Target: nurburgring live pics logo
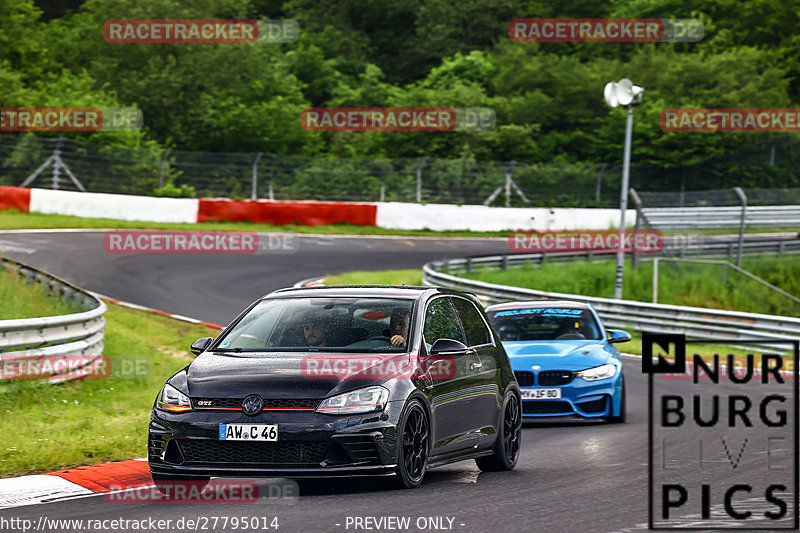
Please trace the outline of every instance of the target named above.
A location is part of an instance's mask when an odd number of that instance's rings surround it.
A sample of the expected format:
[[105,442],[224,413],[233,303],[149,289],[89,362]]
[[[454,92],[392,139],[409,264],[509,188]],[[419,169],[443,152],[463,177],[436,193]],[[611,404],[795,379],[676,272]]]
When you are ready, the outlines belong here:
[[[800,356],[800,341],[752,339],[687,341],[683,334],[657,334],[644,332],[642,339],[642,370],[648,377],[649,529],[735,530],[763,530],[798,529],[800,505],[798,498],[798,360]],[[732,344],[738,349],[746,348],[745,365],[735,366],[735,355],[727,354],[727,365],[721,364],[720,347]],[[691,347],[703,346],[714,355],[689,354]],[[784,369],[790,362],[794,365],[790,371]]]
[[531,253],[573,252],[618,252],[622,241],[622,251],[628,253],[651,253],[660,252],[664,245],[664,238],[662,232],[655,230],[625,230],[620,240],[620,230],[533,230],[529,231],[513,231],[508,236],[509,249],[514,252]]

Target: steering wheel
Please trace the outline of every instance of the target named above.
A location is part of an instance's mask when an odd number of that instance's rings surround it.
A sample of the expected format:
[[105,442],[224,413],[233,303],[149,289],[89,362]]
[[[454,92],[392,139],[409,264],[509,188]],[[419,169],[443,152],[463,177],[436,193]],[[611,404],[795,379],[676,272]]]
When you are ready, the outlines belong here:
[[390,337],[382,335],[374,335],[376,336],[372,336],[365,340],[374,340],[383,341],[389,343],[390,343]]
[[579,333],[565,333],[555,338],[555,340],[584,340],[585,336]]

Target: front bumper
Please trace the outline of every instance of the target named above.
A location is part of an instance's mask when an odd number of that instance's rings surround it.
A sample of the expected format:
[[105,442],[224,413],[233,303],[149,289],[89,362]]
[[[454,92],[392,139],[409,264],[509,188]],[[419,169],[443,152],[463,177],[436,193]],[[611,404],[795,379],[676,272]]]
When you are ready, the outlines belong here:
[[541,388],[557,388],[561,390],[561,398],[553,400],[539,400],[523,399],[522,404],[523,418],[534,418],[568,416],[579,416],[585,418],[599,418],[608,417],[619,413],[619,408],[621,392],[621,374],[617,375],[611,378],[589,382],[577,377],[566,385],[556,386],[533,386],[521,387],[521,390]]
[[[154,409],[149,427],[148,460],[152,472],[168,475],[251,477],[283,477],[376,476],[393,474],[396,460],[397,428],[396,422],[403,402],[389,402],[384,412],[359,415],[334,416],[307,412],[266,412],[254,417],[247,416],[240,412],[194,412],[175,414]],[[262,424],[278,424],[278,442],[219,440],[219,427],[221,423]]]

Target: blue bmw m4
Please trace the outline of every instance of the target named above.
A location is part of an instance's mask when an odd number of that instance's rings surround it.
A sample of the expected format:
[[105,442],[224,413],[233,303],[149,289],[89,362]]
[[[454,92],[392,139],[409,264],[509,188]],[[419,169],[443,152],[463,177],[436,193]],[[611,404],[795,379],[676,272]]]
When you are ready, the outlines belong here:
[[500,337],[509,357],[522,394],[523,418],[569,416],[604,419],[610,422],[624,422],[626,417],[626,393],[620,352],[613,344],[632,340],[629,333],[619,330],[606,330],[594,308],[588,302],[546,301],[512,302],[493,305],[486,309],[487,316]]

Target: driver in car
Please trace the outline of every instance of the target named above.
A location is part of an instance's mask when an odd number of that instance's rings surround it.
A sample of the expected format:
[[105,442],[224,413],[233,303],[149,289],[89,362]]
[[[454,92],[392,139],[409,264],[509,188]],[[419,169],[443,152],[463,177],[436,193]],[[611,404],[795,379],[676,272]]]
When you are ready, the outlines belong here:
[[304,316],[303,323],[303,330],[305,338],[311,347],[324,347],[328,345],[328,335],[331,328],[331,324],[329,318],[323,314],[318,312],[311,312]]

